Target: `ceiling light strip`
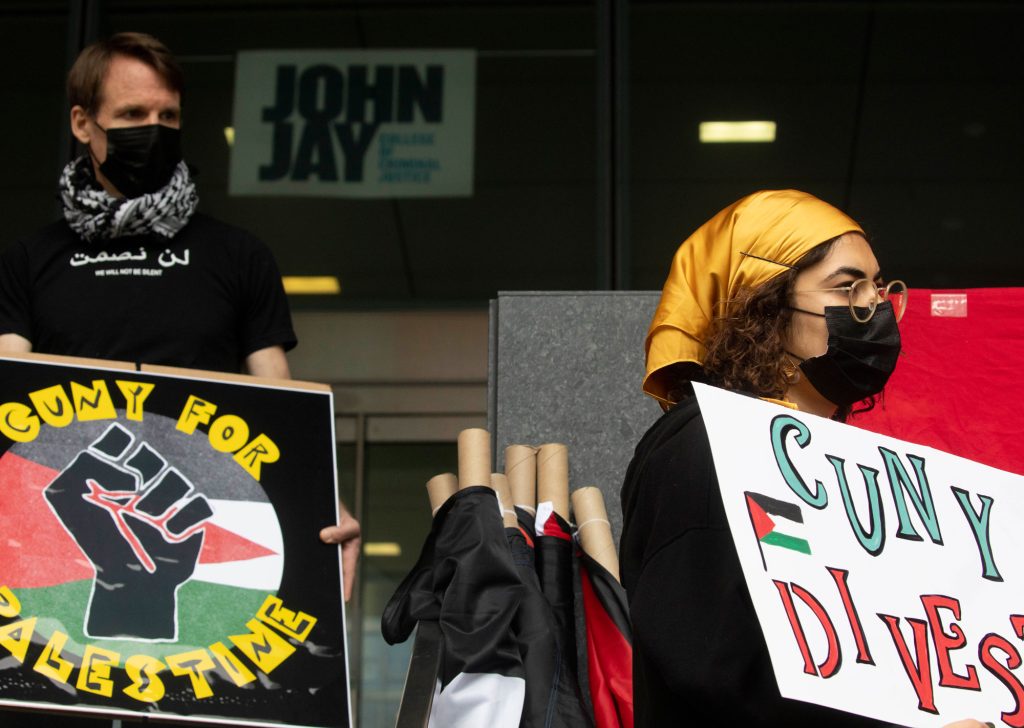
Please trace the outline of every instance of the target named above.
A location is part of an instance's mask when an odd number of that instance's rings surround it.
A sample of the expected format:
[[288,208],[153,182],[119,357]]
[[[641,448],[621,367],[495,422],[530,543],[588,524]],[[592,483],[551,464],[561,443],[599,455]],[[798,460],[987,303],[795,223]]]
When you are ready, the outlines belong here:
[[334,276],[282,276],[285,292],[290,295],[338,295],[341,291],[339,279]]
[[699,138],[702,143],[765,143],[774,142],[776,135],[776,122],[772,121],[707,121],[699,123]]

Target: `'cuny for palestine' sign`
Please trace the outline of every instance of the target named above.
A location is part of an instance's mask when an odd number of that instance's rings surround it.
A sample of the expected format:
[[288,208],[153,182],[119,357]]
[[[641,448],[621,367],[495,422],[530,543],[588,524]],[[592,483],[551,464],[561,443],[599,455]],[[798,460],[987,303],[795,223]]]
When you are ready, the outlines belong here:
[[332,395],[326,386],[180,370],[52,357],[44,359],[0,358],[0,632],[0,706],[175,722],[341,728],[350,724],[339,552],[319,541],[318,530],[337,516]]
[[472,194],[475,96],[475,51],[468,50],[304,50],[243,52],[238,55],[234,105],[234,141],[231,154],[229,192],[233,195],[376,197],[467,196]]

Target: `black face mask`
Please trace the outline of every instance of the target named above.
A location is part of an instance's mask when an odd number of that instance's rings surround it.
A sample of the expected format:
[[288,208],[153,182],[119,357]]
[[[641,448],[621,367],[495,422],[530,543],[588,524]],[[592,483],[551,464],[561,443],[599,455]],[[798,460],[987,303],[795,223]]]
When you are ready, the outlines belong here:
[[159,124],[104,129],[97,125],[107,136],[107,153],[105,161],[98,166],[101,173],[126,197],[132,198],[157,191],[169,182],[177,166],[182,159],[179,129]]
[[871,319],[864,324],[853,320],[848,306],[826,306],[824,314],[806,313],[825,317],[828,335],[828,350],[823,355],[803,360],[800,365],[800,369],[817,391],[829,401],[841,407],[846,407],[881,392],[895,368],[901,348],[901,339],[891,302],[885,301],[879,303]]

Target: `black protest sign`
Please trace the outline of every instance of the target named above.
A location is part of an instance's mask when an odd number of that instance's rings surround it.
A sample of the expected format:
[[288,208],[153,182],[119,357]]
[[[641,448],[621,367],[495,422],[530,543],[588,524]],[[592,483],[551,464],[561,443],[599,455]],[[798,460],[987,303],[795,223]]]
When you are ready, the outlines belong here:
[[52,357],[0,361],[0,705],[178,721],[255,725],[348,726],[349,714],[339,549],[320,543],[318,529],[335,521],[337,513],[332,397],[327,387],[167,369],[142,369]]

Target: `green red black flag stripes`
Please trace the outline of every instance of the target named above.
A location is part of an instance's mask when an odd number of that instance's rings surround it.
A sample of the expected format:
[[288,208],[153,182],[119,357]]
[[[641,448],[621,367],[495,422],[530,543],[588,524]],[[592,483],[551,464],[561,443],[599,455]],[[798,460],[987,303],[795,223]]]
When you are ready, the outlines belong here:
[[[778,530],[776,522],[770,516],[777,516],[798,525],[803,523],[802,511],[798,505],[772,498],[763,494],[746,491],[745,496],[752,527],[757,538],[763,566],[767,569],[763,548],[764,543],[810,555],[811,551],[809,542],[799,536]],[[792,526],[784,526],[788,530],[793,530]]]

